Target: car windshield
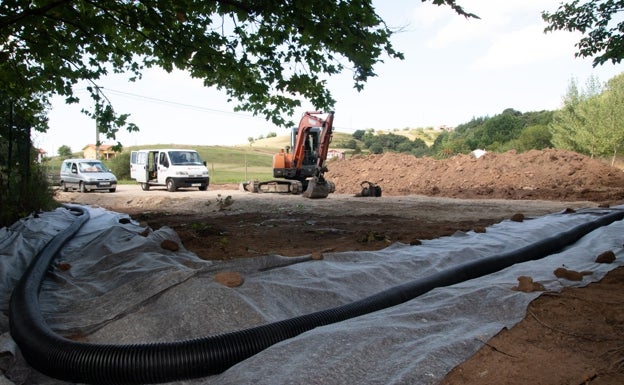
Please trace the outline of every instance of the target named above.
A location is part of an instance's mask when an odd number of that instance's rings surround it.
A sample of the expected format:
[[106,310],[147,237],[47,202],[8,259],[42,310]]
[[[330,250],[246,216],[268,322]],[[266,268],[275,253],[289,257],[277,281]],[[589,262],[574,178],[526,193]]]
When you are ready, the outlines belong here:
[[79,163],[80,172],[108,172],[108,170],[102,163],[98,162],[83,162]]
[[198,153],[194,151],[169,151],[168,153],[170,158],[173,165],[202,165],[202,160]]

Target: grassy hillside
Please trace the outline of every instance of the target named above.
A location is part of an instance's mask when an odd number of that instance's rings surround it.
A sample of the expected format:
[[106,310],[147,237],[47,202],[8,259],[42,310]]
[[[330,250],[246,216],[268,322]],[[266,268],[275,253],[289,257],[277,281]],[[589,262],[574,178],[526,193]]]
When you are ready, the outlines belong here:
[[396,129],[387,131],[376,131],[376,133],[392,133],[398,135],[402,135],[407,137],[412,141],[417,138],[421,139],[429,146],[431,146],[442,131],[432,128],[404,128],[400,130]]

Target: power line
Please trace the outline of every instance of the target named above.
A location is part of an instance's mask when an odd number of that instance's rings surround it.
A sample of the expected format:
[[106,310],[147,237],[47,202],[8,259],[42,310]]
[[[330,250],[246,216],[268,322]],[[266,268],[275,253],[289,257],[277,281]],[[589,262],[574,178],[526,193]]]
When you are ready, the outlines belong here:
[[[100,89],[106,92],[130,99],[138,100],[153,103],[176,106],[184,109],[193,110],[201,112],[214,113],[236,116],[236,117],[267,122],[264,118],[242,113],[222,110],[189,104],[171,101],[123,91],[121,91],[105,87],[100,87]],[[334,126],[334,129],[339,130],[348,130],[344,127]]]
[[252,115],[235,112],[216,109],[195,105],[171,101],[128,92],[111,89],[102,87],[103,91],[107,92],[131,99],[143,101],[160,104],[171,105],[185,109],[198,111],[200,112],[217,113],[227,115],[231,115],[242,118],[249,119],[266,121],[266,119]]

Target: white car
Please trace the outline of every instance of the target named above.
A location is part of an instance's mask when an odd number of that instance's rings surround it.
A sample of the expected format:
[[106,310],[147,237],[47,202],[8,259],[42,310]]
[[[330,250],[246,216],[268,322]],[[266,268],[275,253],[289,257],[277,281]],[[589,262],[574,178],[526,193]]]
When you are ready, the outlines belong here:
[[107,190],[110,192],[116,192],[117,179],[113,173],[99,160],[89,159],[65,159],[61,165],[60,178],[60,185],[63,191],[67,191],[73,189],[83,192],[98,190]]

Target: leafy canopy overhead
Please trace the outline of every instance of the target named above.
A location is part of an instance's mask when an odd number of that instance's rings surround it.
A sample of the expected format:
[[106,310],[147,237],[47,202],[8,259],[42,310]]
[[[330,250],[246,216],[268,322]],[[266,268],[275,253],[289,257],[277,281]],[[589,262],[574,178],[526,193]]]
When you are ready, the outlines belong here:
[[575,0],[568,3],[562,3],[554,13],[543,12],[542,17],[549,24],[545,31],[563,30],[580,32],[585,36],[575,45],[579,48],[576,57],[594,57],[593,66],[601,65],[607,62],[618,63],[624,58],[624,20],[621,13],[624,9],[624,0],[593,0],[585,1]]
[[[78,102],[71,88],[79,81],[88,81],[92,85],[88,88],[96,108],[86,112],[97,120],[100,131],[112,138],[119,127],[126,126],[128,115],[117,115],[96,82],[108,73],[126,73],[131,81],[140,78],[143,69],[157,66],[171,72],[175,68],[189,72],[192,77],[202,79],[205,86],[224,90],[230,100],[236,101],[238,110],[246,110],[265,117],[277,124],[285,125],[284,115],[291,115],[303,98],[308,99],[316,109],[331,109],[335,102],[326,88],[324,79],[348,68],[353,74],[354,87],[359,90],[370,77],[375,76],[374,67],[384,56],[400,60],[404,56],[395,50],[390,42],[392,31],[375,12],[370,0],[314,0],[306,1],[284,0],[145,0],[141,1],[77,0],[1,0],[0,5],[0,88],[2,96],[18,102],[25,110],[36,110],[27,104],[47,105],[49,96],[56,94],[65,96],[68,103]],[[430,0],[437,5],[447,5],[466,17],[475,16],[466,12],[452,0]],[[39,115],[30,122],[35,129],[46,130],[45,115]],[[137,129],[132,124],[127,129]]]

